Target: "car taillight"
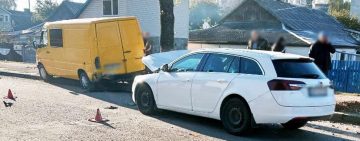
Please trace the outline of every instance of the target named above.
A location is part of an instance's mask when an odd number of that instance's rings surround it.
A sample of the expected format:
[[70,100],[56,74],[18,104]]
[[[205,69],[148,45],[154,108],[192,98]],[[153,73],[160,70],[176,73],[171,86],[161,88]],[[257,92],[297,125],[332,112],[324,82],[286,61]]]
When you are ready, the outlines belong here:
[[283,80],[275,79],[273,80],[272,80],[268,82],[268,86],[270,90],[279,90],[277,91],[286,90],[300,90],[305,83],[300,81]]
[[333,89],[334,89],[334,85],[332,81],[330,81],[330,88]]

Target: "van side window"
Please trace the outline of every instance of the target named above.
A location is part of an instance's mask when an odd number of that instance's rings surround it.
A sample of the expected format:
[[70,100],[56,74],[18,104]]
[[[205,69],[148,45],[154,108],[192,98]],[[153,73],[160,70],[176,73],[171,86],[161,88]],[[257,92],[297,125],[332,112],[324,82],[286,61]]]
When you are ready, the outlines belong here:
[[207,61],[203,70],[205,72],[227,72],[232,62],[234,57],[232,56],[220,54],[211,54],[207,60]]
[[53,47],[63,47],[63,40],[62,29],[51,29],[49,30],[50,32],[50,46]]
[[262,71],[260,67],[256,61],[249,59],[245,58],[241,58],[241,62],[240,65],[241,65],[240,69],[240,73],[245,74],[261,75],[263,75]]
[[47,46],[48,42],[47,36],[48,38],[47,33],[47,31],[45,30],[43,30],[41,35],[40,42],[41,45]]

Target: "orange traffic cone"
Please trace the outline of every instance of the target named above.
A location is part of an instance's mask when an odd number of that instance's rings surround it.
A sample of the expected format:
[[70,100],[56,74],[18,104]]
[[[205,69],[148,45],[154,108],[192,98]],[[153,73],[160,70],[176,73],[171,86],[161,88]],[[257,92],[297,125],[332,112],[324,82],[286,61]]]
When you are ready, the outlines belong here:
[[102,118],[101,114],[99,109],[97,109],[97,113],[95,117],[96,118],[92,118],[88,119],[89,121],[94,122],[98,122],[98,123],[110,121],[108,119]]
[[13,100],[17,98],[18,97],[14,97],[10,89],[8,91],[8,96],[3,98],[6,99],[12,99]]

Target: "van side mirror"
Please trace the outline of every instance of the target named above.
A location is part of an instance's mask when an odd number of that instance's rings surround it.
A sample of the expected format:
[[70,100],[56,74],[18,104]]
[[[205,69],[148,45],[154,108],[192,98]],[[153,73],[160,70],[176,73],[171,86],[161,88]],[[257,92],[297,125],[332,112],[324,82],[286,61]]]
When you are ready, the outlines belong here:
[[164,72],[169,72],[168,64],[163,64],[165,65],[162,65],[160,69]]

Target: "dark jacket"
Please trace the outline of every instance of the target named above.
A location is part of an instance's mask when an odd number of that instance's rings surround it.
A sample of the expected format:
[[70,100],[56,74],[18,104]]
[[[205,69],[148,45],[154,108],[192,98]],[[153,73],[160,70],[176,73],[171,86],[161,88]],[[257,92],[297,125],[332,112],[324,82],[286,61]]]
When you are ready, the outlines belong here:
[[145,39],[144,37],[143,41],[144,39],[145,53],[146,56],[151,54],[153,53],[152,49],[153,51],[153,45],[154,45],[153,41],[149,38],[150,39]]
[[285,53],[285,46],[281,43],[285,41],[284,38],[280,38],[273,44],[275,45],[273,45],[271,50],[275,52],[280,52]]
[[[271,49],[268,44],[267,40],[263,39],[264,38],[259,38],[257,42],[257,50],[266,50],[270,51]],[[252,48],[254,41],[250,39],[248,43],[247,49],[253,49],[253,46]]]
[[336,49],[329,43],[322,43],[318,41],[317,41],[310,47],[309,56],[310,57],[314,59],[315,59],[315,63],[322,71],[326,72],[326,71],[331,69],[332,67],[331,62],[331,58],[330,53],[335,53]]

